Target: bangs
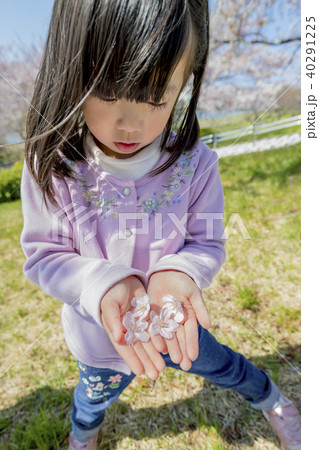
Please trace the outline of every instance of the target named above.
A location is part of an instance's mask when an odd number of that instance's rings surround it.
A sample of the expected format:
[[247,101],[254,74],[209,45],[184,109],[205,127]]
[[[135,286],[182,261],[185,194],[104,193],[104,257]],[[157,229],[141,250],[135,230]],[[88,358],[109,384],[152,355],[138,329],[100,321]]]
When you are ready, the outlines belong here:
[[127,2],[119,0],[110,0],[102,12],[101,2],[96,2],[99,6],[93,11],[91,25],[87,37],[87,43],[84,58],[84,77],[83,82],[86,92],[91,91],[92,95],[103,99],[124,98],[129,101],[144,102],[150,101],[159,103],[164,95],[173,72],[184,54],[190,39],[191,27],[189,15],[187,11],[186,2],[178,0],[154,1],[135,0]]

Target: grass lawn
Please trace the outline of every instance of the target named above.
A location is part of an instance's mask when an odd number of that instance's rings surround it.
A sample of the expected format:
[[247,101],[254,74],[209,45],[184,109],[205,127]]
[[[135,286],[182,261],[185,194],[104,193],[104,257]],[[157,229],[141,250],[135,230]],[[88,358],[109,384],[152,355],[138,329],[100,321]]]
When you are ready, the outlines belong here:
[[[204,295],[212,320],[212,332],[219,341],[244,354],[272,377],[286,395],[300,407],[300,290],[300,144],[281,149],[224,158],[219,161],[225,196],[225,223],[229,236],[227,243],[227,261]],[[77,366],[65,343],[60,318],[62,303],[46,295],[23,276],[22,267],[25,258],[19,244],[22,223],[21,202],[17,201],[0,204],[0,270],[2,275],[0,281],[1,373],[10,366],[3,376],[1,384],[0,449],[66,449],[73,390],[77,382]],[[143,376],[137,377],[107,412],[100,436],[100,449],[279,449],[279,443],[262,414],[252,408],[235,392],[221,389],[196,376],[168,369],[154,383]]]

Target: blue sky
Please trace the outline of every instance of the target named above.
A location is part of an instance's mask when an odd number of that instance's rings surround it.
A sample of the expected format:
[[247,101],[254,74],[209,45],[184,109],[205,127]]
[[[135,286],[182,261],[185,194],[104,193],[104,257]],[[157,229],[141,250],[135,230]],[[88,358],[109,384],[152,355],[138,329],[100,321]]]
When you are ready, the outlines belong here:
[[0,0],[0,45],[8,46],[12,44],[17,44],[21,41],[27,45],[29,45],[33,42],[44,41],[49,23],[54,0]]
[[[17,44],[22,41],[27,46],[34,42],[44,41],[47,32],[54,0],[0,0],[0,45],[9,46],[13,44]],[[268,28],[268,33],[273,36],[278,35],[278,30],[280,26],[280,35],[285,28],[289,35],[289,26],[291,19],[288,15],[285,18],[285,8],[275,14],[275,20]],[[215,0],[209,0],[209,3],[213,3]]]
[[21,41],[28,46],[35,41],[44,40],[45,38],[49,23],[52,8],[54,1],[52,0],[0,0],[0,44],[6,46],[19,43]]

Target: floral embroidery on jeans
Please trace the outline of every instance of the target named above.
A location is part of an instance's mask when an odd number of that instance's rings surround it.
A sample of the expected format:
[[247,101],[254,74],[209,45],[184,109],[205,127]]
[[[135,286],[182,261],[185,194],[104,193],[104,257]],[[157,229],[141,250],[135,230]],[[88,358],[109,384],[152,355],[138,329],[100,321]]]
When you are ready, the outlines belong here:
[[89,379],[91,382],[100,381],[101,381],[101,377],[99,376],[93,377],[95,376],[90,376]]
[[81,379],[83,383],[87,385],[87,387],[85,390],[88,397],[92,399],[96,399],[103,398],[108,395],[110,395],[110,393],[106,392],[102,392],[105,391],[108,387],[112,386],[107,384],[104,385],[102,381],[100,376],[90,376],[88,381],[85,377]]
[[84,373],[86,370],[86,368],[80,363],[79,362],[79,367]]
[[111,376],[107,379],[112,383],[108,386],[112,389],[116,389],[120,386],[121,378],[122,380],[122,375],[118,374],[114,376]]

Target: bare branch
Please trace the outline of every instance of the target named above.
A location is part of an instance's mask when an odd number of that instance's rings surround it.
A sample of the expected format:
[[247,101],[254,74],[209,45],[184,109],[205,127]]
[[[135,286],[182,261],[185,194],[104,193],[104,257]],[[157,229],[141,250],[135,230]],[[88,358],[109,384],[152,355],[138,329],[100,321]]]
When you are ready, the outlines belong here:
[[[274,46],[278,46],[280,45],[298,41],[301,41],[301,37],[299,36],[289,38],[285,39],[280,39],[273,41],[268,40],[266,39],[262,39],[246,40],[246,39],[248,35],[242,35],[237,37],[235,42],[243,42],[246,44],[261,44]],[[212,43],[217,45],[232,44],[234,43],[234,41],[227,39],[229,40],[224,40],[212,39]]]

